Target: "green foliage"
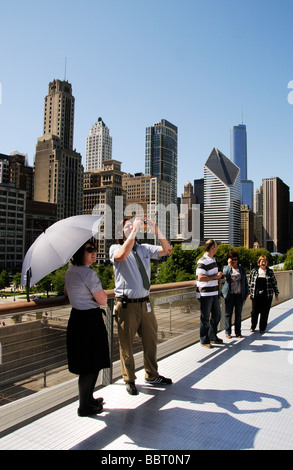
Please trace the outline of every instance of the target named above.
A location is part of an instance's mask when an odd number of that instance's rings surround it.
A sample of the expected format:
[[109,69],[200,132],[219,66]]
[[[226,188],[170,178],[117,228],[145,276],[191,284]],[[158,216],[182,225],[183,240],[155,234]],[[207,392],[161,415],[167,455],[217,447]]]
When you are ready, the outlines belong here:
[[[151,284],[161,284],[185,281],[191,280],[195,280],[196,265],[198,260],[204,253],[204,246],[201,246],[194,250],[184,250],[180,244],[174,246],[171,255],[163,261],[153,261],[151,264]],[[235,250],[238,254],[240,263],[249,273],[252,268],[257,266],[257,260],[262,255],[268,256],[270,266],[284,261],[284,270],[293,270],[293,247],[288,250],[286,254],[281,257],[272,256],[269,251],[263,248],[257,249],[248,249],[244,247],[235,247],[225,244],[220,244],[216,256],[217,261],[220,272],[227,263],[229,251]],[[48,292],[52,290],[59,295],[64,295],[64,280],[68,265],[66,265],[47,276],[38,283],[32,290],[35,292]],[[113,265],[101,264],[92,266],[102,283],[103,289],[108,290],[115,288]],[[0,274],[0,290],[10,286],[11,279],[7,270],[2,270]],[[13,278],[16,288],[20,282],[21,273],[16,273]]]
[[113,265],[100,264],[98,265],[91,266],[96,272],[101,282],[102,286],[104,290],[109,290],[114,289],[115,285],[114,276]]
[[195,272],[196,260],[202,255],[203,249],[198,247],[196,250],[183,250],[180,244],[174,246],[172,252],[169,256],[166,261],[157,264],[157,275],[155,281],[156,284],[161,284],[174,282],[178,282],[195,279]]
[[21,273],[19,272],[17,273],[15,273],[13,277],[13,281],[15,285],[16,289],[17,288],[20,286],[21,278]]
[[57,295],[64,295],[64,280],[66,272],[68,268],[68,265],[66,265],[58,269],[53,273],[52,274],[52,278],[53,291],[57,293]]
[[293,270],[293,247],[292,247],[287,251],[286,256],[286,258],[284,264],[284,269],[287,270]]
[[46,292],[47,294],[47,298],[49,295],[49,291],[51,291],[52,286],[52,282],[53,274],[50,274],[46,276],[39,281],[38,282],[33,288],[33,292]]
[[10,285],[10,279],[9,274],[7,270],[3,269],[0,274],[0,289],[4,289],[5,287],[9,287]]

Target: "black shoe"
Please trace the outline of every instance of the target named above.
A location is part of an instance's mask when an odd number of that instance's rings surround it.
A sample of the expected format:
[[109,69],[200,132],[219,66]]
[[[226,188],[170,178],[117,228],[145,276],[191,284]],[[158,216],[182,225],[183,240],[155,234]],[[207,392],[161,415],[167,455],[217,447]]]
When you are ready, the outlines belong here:
[[131,395],[138,395],[138,391],[136,387],[134,382],[129,382],[127,383],[126,384],[126,388],[127,392]]
[[94,398],[92,398],[91,403],[94,406],[99,406],[103,404],[104,400],[102,397],[100,397],[96,399]]
[[165,385],[172,384],[172,380],[170,378],[166,378],[160,375],[159,376],[152,380],[147,380],[146,378],[145,382],[149,384],[161,385]]
[[216,337],[216,339],[210,341],[213,343],[218,344],[222,344],[223,342],[224,341],[220,338]]
[[102,404],[100,404],[96,406],[92,405],[87,405],[89,406],[83,409],[79,408],[78,408],[77,412],[78,416],[82,417],[95,415],[100,413],[103,411],[103,407]]

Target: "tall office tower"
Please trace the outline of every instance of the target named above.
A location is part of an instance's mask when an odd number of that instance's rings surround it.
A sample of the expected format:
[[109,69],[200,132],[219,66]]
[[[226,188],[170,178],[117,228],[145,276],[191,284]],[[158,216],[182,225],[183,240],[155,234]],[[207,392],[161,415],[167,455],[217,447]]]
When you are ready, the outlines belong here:
[[203,211],[204,209],[204,178],[199,178],[201,179],[195,179],[194,182],[194,193],[196,197],[196,203],[200,205],[200,210]]
[[289,248],[288,233],[289,211],[289,187],[278,177],[263,179],[263,217],[264,239],[264,247],[268,249],[271,252],[279,252],[284,253]]
[[258,248],[263,247],[263,190],[262,185],[260,188],[255,190],[254,199],[254,223],[253,221],[254,232],[253,236],[254,240],[253,244],[254,248]]
[[9,183],[9,156],[4,154],[0,154],[0,184],[5,184]]
[[171,203],[177,204],[177,135],[178,137],[177,127],[163,118],[160,123],[156,123],[152,126],[146,127],[145,144],[145,176],[153,176],[171,183]]
[[[165,209],[169,207],[170,201],[171,186],[170,183],[151,176],[147,176],[143,174],[136,174],[134,175],[125,173],[122,178],[122,185],[124,190],[126,191],[127,215],[132,217],[132,213],[137,216],[149,218],[157,224],[162,232],[168,240],[170,237],[170,220],[173,214]],[[148,238],[152,239],[152,235],[148,234]]]
[[49,90],[45,100],[44,119],[43,136],[39,138],[36,147],[34,166],[35,175],[34,180],[34,200],[37,201],[53,203],[57,205],[57,220],[82,213],[83,168],[81,162],[81,155],[73,149],[74,101],[71,84],[66,81],[55,80],[49,84]]
[[193,224],[194,214],[194,210],[196,203],[196,197],[194,193],[193,186],[189,181],[184,186],[184,192],[181,196],[181,203],[179,217],[179,230],[180,236],[184,239],[190,238],[190,234],[192,233],[193,229]]
[[14,272],[22,271],[21,270],[24,254],[24,237],[26,222],[26,192],[9,183],[0,184],[0,229],[1,233],[0,254],[0,272],[4,269]]
[[177,236],[177,222],[178,218],[177,201],[177,150],[178,146],[177,141],[178,136],[177,127],[163,118],[160,122],[146,128],[145,147],[145,172],[146,176],[152,176],[171,184],[170,204],[171,208],[170,215],[170,238],[175,239]]
[[241,205],[241,246],[243,246],[249,249],[249,248],[253,248],[254,238],[254,215],[255,215],[249,207],[248,205]]
[[247,179],[247,137],[246,126],[242,124],[237,125],[239,126],[231,126],[230,133],[231,158],[232,162],[236,164],[240,169],[241,193],[241,204],[248,205],[253,211],[253,181]]
[[117,223],[116,217],[117,203],[117,198],[120,198],[122,214],[120,220],[123,218],[126,200],[126,195],[122,188],[122,179],[121,162],[114,160],[106,160],[102,162],[102,169],[85,172],[84,177],[83,202],[83,213],[88,214],[103,215],[98,237],[97,240],[97,263],[109,261],[109,250],[111,245],[115,239],[115,227]]
[[97,170],[102,168],[102,162],[108,160],[112,160],[112,138],[109,134],[109,130],[103,121],[101,117],[99,117],[96,123],[91,127],[89,135],[86,139],[86,149],[85,170],[88,171]]
[[212,238],[222,243],[227,243],[234,246],[240,246],[241,242],[241,224],[240,201],[240,172],[239,168],[217,149],[214,148],[204,166],[204,239]]
[[262,214],[263,212],[263,196],[262,185],[259,190],[258,187],[255,191],[254,198],[254,212],[257,214]]

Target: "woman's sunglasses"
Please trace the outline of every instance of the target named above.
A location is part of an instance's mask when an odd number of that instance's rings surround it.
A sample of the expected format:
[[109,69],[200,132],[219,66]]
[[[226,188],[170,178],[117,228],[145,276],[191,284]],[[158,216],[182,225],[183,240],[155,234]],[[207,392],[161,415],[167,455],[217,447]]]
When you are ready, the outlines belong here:
[[86,251],[89,253],[94,253],[92,252],[97,251],[97,249],[93,247],[86,247],[85,250]]

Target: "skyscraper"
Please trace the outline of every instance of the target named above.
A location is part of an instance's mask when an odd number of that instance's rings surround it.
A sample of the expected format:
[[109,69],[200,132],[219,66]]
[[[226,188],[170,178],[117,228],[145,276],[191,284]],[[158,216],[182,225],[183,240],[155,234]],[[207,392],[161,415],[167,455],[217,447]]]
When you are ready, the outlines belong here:
[[112,159],[112,138],[109,134],[109,130],[103,121],[101,117],[99,117],[96,123],[90,128],[90,132],[86,139],[86,149],[85,170],[88,171],[102,169],[102,162]]
[[236,246],[241,245],[241,224],[240,201],[240,172],[239,168],[217,149],[214,148],[204,166],[204,239],[213,238],[220,242]]
[[231,157],[232,162],[237,165],[240,169],[241,193],[241,204],[245,205],[249,205],[250,209],[253,209],[253,182],[247,179],[247,137],[246,126],[242,124],[237,125],[239,126],[231,126],[230,135]]
[[39,138],[36,147],[36,151],[34,165],[35,176],[34,177],[34,200],[39,201],[53,203],[57,205],[57,220],[74,215],[82,213],[83,168],[81,162],[81,155],[73,149],[74,109],[74,99],[71,85],[66,81],[55,80],[49,84],[48,94],[45,98],[44,119],[43,136]]
[[289,188],[279,177],[274,177],[272,178],[267,178],[262,180],[263,184],[263,222],[264,234],[263,239],[265,249],[266,248],[271,252],[279,252],[283,253],[290,247],[288,238],[289,208]]
[[177,202],[177,146],[177,127],[163,118],[160,122],[146,128],[145,143],[145,172],[146,176],[153,176],[165,181],[170,182],[171,186],[171,203],[176,204]]
[[84,173],[83,208],[83,213],[88,214],[103,215],[103,219],[101,223],[97,240],[97,263],[109,261],[109,249],[115,238],[116,210],[116,198],[120,196],[122,199],[123,212],[125,207],[126,195],[122,188],[122,179],[121,162],[114,160],[104,160],[102,163],[102,169],[89,171]]

